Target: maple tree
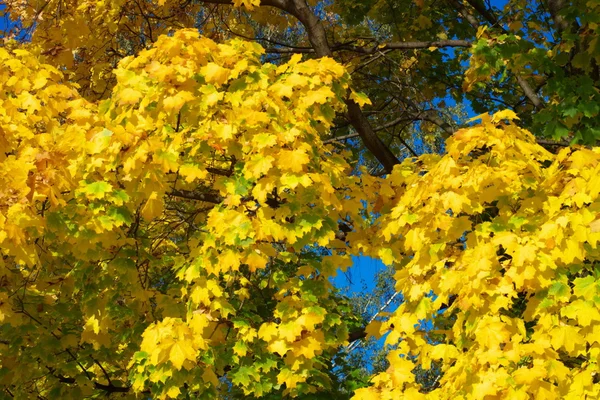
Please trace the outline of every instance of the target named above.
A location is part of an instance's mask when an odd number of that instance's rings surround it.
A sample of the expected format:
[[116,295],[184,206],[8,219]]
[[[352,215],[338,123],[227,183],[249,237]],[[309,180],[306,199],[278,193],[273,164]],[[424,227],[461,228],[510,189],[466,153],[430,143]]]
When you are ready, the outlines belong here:
[[[0,1],[14,23],[7,25],[0,57],[0,380],[4,398],[130,398],[351,397],[355,399],[560,398],[599,397],[600,274],[598,269],[600,230],[600,172],[598,75],[600,6],[593,1],[509,2],[503,12],[480,1],[306,2],[302,0],[116,1]],[[398,309],[363,318],[329,279],[352,264],[351,256],[371,256],[391,267],[394,295],[403,295]],[[365,337],[385,340],[386,364],[366,380],[340,379],[339,371],[353,368],[344,357],[350,345]],[[476,111],[488,111],[460,130],[443,103],[468,98]],[[417,144],[444,151],[418,155]],[[449,111],[462,113],[460,104]]]

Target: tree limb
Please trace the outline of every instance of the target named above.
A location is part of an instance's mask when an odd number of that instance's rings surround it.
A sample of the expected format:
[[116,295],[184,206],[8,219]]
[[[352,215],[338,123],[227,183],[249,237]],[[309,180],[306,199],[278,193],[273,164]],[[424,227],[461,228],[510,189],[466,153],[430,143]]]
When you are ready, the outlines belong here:
[[[261,6],[272,6],[289,13],[300,21],[307,31],[308,38],[318,57],[324,57],[331,56],[332,52],[327,41],[327,36],[324,28],[319,19],[311,10],[308,6],[305,0],[261,0]],[[363,114],[359,105],[351,99],[345,99],[348,111],[347,116],[353,126],[360,136],[368,150],[374,155],[383,166],[384,170],[388,173],[392,171],[394,165],[399,164],[399,160],[374,132],[367,119]],[[232,5],[234,3],[230,0],[200,0],[204,3]]]
[[466,48],[471,47],[472,43],[466,40],[438,40],[434,41],[421,41],[399,42],[393,42],[367,47],[356,46],[345,44],[339,44],[332,47],[332,51],[337,51],[344,50],[351,51],[363,54],[373,54],[379,51],[402,49],[420,49],[434,47],[442,48],[445,47],[464,47]]
[[564,19],[562,15],[560,15],[560,11],[565,7],[565,0],[548,0],[547,2],[548,10],[550,14],[558,32],[561,33],[569,30],[569,23]]
[[[400,162],[391,151],[381,140],[376,134],[358,104],[349,98],[345,100],[347,107],[347,116],[354,128],[360,136],[367,149],[372,153],[383,166],[386,172],[391,172],[393,167]],[[285,5],[281,9],[296,17],[304,26],[307,32],[309,40],[315,50],[315,54],[319,57],[329,57],[333,54],[328,44],[325,30],[321,22],[310,9],[305,0],[284,0]],[[272,1],[280,1],[278,0],[269,0]]]
[[[395,42],[385,43],[369,47],[357,46],[346,44],[339,44],[331,46],[331,52],[344,51],[349,51],[367,55],[375,54],[379,51],[394,50],[398,50],[423,49],[433,47],[441,48],[448,47],[471,47],[472,43],[466,40],[439,40],[435,41],[423,41]],[[315,48],[299,47],[292,47],[286,46],[286,48],[276,48],[270,47],[265,50],[270,53],[287,54],[303,53],[308,54],[316,53]]]

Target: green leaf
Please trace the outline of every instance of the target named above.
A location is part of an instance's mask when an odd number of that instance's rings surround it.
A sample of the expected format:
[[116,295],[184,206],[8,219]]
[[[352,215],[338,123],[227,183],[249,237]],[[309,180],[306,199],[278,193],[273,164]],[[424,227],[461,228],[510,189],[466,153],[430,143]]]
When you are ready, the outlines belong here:
[[550,287],[548,293],[548,294],[557,298],[564,298],[570,296],[570,287],[564,283],[562,282],[554,282]]
[[574,286],[573,291],[576,296],[581,297],[587,300],[591,300],[597,293],[598,285],[597,287],[596,281],[594,277],[590,275],[584,278],[576,278],[573,282]]
[[113,186],[107,182],[101,181],[87,184],[83,181],[79,184],[86,184],[83,188],[79,189],[80,193],[85,194],[87,198],[91,200],[104,198],[106,194],[112,192]]
[[257,381],[259,376],[255,368],[248,366],[241,366],[239,369],[231,374],[231,379],[232,383],[244,387],[249,386],[251,382]]

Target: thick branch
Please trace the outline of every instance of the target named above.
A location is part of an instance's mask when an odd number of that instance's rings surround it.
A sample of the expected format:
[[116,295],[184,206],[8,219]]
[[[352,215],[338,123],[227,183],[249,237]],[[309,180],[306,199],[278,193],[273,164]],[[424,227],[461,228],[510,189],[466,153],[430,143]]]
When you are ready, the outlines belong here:
[[[93,382],[94,384],[94,388],[98,390],[104,390],[107,394],[114,393],[125,393],[129,391],[131,387],[123,387],[115,386],[111,384],[107,385],[101,384],[97,382]],[[62,383],[73,384],[77,381],[73,378],[63,376],[63,375],[59,375],[55,377]]]
[[554,146],[565,147],[569,147],[570,143],[566,141],[559,141],[544,139],[537,139],[536,142],[541,145]]
[[[272,6],[287,12],[295,17],[302,23],[306,30],[315,54],[319,57],[331,56],[332,52],[327,41],[327,36],[324,28],[319,19],[308,6],[305,0],[261,0],[261,6]],[[399,161],[391,151],[381,140],[373,130],[368,121],[361,111],[360,106],[351,99],[346,100],[348,112],[348,117],[353,126],[360,136],[367,149],[374,155],[383,166],[385,171],[389,173]],[[234,3],[230,0],[201,0],[205,3],[231,5]]]
[[[260,5],[263,6],[270,6],[275,7],[281,9],[283,9],[288,0],[261,0]],[[233,5],[233,1],[231,0],[201,0],[202,3],[216,4],[229,5]]]
[[498,20],[494,14],[486,8],[484,3],[483,2],[479,2],[475,0],[467,0],[468,3],[481,15],[488,21],[493,25],[497,25],[498,24]]
[[533,90],[527,81],[521,76],[515,75],[517,81],[519,85],[523,91],[525,95],[532,103],[536,109],[542,109],[544,105],[539,97]]
[[471,47],[471,42],[464,40],[438,40],[436,41],[422,41],[400,42],[394,42],[377,45],[370,47],[363,47],[344,44],[340,44],[332,47],[333,51],[345,50],[365,54],[373,54],[379,51],[403,49],[420,49],[434,47],[440,48],[447,47]]
[[319,19],[309,8],[305,0],[285,0],[285,4],[282,9],[288,12],[299,20],[304,26],[308,34],[308,38],[318,57],[332,56],[331,50],[327,42],[327,38],[325,30]]
[[461,2],[460,0],[449,0],[449,3],[455,7],[458,11],[459,13],[473,28],[478,29],[479,25],[480,25],[478,20],[474,17],[472,13],[469,12],[466,8]]
[[560,11],[564,8],[565,4],[565,0],[548,0],[547,3],[548,9],[551,16],[558,32],[560,33],[564,31],[569,31],[569,23],[560,15]]
[[348,342],[351,343],[364,338],[367,336],[365,329],[365,327],[361,327],[349,333]]
[[[399,50],[422,49],[433,47],[439,48],[450,47],[471,47],[471,42],[464,40],[439,40],[437,41],[423,41],[401,42],[394,42],[386,43],[369,47],[356,46],[348,44],[338,44],[331,47],[331,52],[342,51],[350,51],[366,55],[374,54],[381,51],[392,50]],[[315,53],[315,48],[297,47],[275,48],[266,48],[266,52],[273,53],[285,54],[306,53]]]
[[359,105],[352,100],[348,99],[346,103],[348,111],[347,116],[353,126],[363,141],[368,150],[372,153],[383,166],[386,173],[391,173],[395,164],[399,164],[399,161],[396,157],[377,135],[362,112]]
[[[351,99],[347,99],[346,102],[348,112],[347,116],[353,126],[360,136],[368,150],[374,155],[383,166],[387,173],[392,172],[393,166],[400,162],[391,151],[381,140],[376,134],[365,117],[359,105]],[[310,9],[304,0],[286,0],[283,10],[288,12],[297,18],[304,26],[308,34],[309,40],[315,50],[315,54],[319,57],[324,57],[331,56],[332,52],[327,42],[327,38],[325,30],[321,22]]]

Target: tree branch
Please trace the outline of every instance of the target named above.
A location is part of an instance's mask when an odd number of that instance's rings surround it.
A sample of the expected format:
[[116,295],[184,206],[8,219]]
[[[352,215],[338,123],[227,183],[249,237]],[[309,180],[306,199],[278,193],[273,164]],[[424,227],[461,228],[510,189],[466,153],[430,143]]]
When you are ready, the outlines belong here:
[[322,142],[324,144],[329,144],[345,140],[361,136],[357,133],[352,133],[354,134],[350,134],[333,138],[332,139],[328,139]]
[[536,109],[542,109],[544,106],[541,100],[533,90],[527,81],[521,76],[515,74],[516,79],[523,92],[528,99],[532,102]]
[[[366,326],[353,331],[349,335],[348,341],[351,343],[346,347],[346,351],[348,352],[357,347],[357,340],[367,337],[366,331],[365,333]],[[368,321],[367,325],[373,321],[389,306],[400,293],[401,292],[394,292],[390,297]]]
[[[393,50],[398,50],[423,49],[433,47],[441,48],[448,47],[471,47],[472,43],[466,40],[440,40],[436,41],[423,41],[401,42],[395,42],[385,43],[369,47],[356,46],[348,44],[337,44],[331,47],[331,52],[344,51],[349,51],[361,54],[368,55],[374,54],[380,51]],[[286,46],[286,48],[267,48],[266,51],[270,53],[287,54],[303,53],[306,54],[316,52],[314,48],[300,47],[292,47]]]
[[471,42],[466,40],[438,40],[436,41],[422,41],[400,42],[393,42],[376,45],[369,47],[363,47],[344,44],[336,45],[332,47],[332,51],[346,50],[364,54],[373,54],[379,51],[402,49],[420,49],[434,47],[442,48],[445,47],[463,47],[467,48],[472,46]]
[[[130,387],[126,387],[114,386],[112,383],[108,385],[101,384],[97,382],[92,381],[95,389],[100,390],[107,392],[107,395],[111,393],[125,393],[130,391]],[[54,375],[53,369],[47,367],[51,372],[54,377],[58,379],[60,383],[72,384],[76,383],[75,378],[67,377],[60,375]]]
[[[260,5],[263,6],[270,6],[282,9],[284,8],[288,0],[261,0]],[[231,0],[199,0],[203,3],[215,4],[228,5],[233,5],[233,1]]]
[[484,3],[472,0],[466,0],[478,13],[493,25],[498,25],[498,20],[494,14],[489,10],[486,8]]
[[565,0],[548,0],[547,2],[548,10],[550,14],[558,32],[561,33],[569,30],[569,23],[560,15],[560,11],[565,7]]
[[[367,149],[372,153],[383,166],[384,170],[389,173],[399,161],[391,151],[381,140],[376,134],[358,104],[350,99],[346,99],[347,111],[347,116],[354,128],[360,136]],[[327,42],[327,36],[324,28],[320,21],[310,9],[305,0],[283,0],[284,6],[280,8],[296,17],[304,26],[308,34],[308,38],[315,50],[315,54],[319,57],[330,57],[332,52]]]
[[[288,13],[297,18],[305,28],[315,55],[319,57],[332,57],[332,50],[328,44],[325,30],[320,20],[309,7],[306,0],[261,0],[261,6],[272,6]],[[395,165],[399,164],[399,160],[377,135],[371,126],[368,120],[357,103],[350,99],[345,99],[348,111],[346,116],[362,140],[365,146],[377,159],[382,165],[385,172],[390,173]],[[433,42],[408,42],[388,43],[389,49],[403,49],[432,47],[435,43],[437,47],[456,46],[469,47],[468,41],[435,41]],[[232,0],[201,0],[205,3],[232,5]],[[371,54],[379,50],[377,45],[373,47],[354,50],[365,54]],[[281,49],[281,52],[308,52],[308,49]]]
[[201,192],[186,190],[177,189],[173,189],[168,195],[187,199],[200,201],[209,203],[218,204],[225,200],[224,198],[216,192]]

